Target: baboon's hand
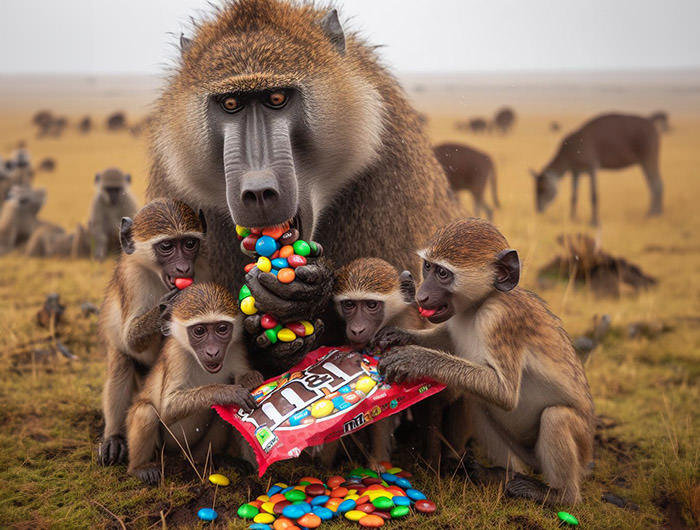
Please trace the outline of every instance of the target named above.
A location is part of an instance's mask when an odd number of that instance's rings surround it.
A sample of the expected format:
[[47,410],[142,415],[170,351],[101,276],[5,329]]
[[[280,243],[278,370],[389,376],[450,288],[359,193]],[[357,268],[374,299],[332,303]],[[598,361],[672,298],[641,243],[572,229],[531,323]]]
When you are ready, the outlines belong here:
[[334,276],[332,270],[322,260],[295,269],[295,280],[287,284],[278,281],[274,274],[262,272],[254,267],[245,277],[246,283],[255,299],[255,304],[259,312],[271,314],[280,322],[292,322],[302,320],[310,320],[319,314],[328,304],[332,293]]
[[258,387],[263,383],[264,379],[261,373],[255,370],[251,370],[247,372],[236,378],[235,383],[251,391]]
[[298,337],[294,341],[288,342],[277,341],[275,344],[271,343],[260,323],[261,317],[257,314],[246,318],[244,322],[244,327],[247,333],[255,338],[255,347],[262,350],[262,354],[270,358],[284,360],[288,362],[295,357],[301,357],[314,348],[323,334],[325,326],[321,319],[316,319],[314,323],[314,333],[304,337]]
[[98,460],[101,465],[106,466],[121,464],[125,463],[127,459],[127,446],[126,441],[123,435],[117,434],[109,437],[102,442],[98,451]]
[[410,271],[406,270],[400,274],[400,291],[402,298],[405,303],[410,304],[415,303],[415,299],[416,289],[415,282]]
[[397,347],[384,356],[379,360],[378,367],[380,374],[384,376],[386,381],[390,383],[395,382],[400,383],[406,381],[414,381],[428,376],[429,367],[427,362],[426,355],[416,348],[410,346],[406,347]]
[[240,407],[245,412],[251,412],[256,405],[256,401],[248,389],[238,384],[232,385],[222,385],[220,389],[218,389],[214,397],[214,403],[225,405],[232,405]]
[[132,471],[132,474],[138,478],[147,485],[156,486],[160,483],[161,477],[161,470],[157,464],[153,463],[142,466]]
[[389,326],[382,329],[377,333],[369,345],[370,349],[378,348],[383,351],[394,346],[404,346],[414,342],[412,334],[404,329]]
[[172,307],[173,303],[180,291],[179,289],[173,288],[162,296],[159,301],[158,305],[160,313],[161,320],[168,315]]

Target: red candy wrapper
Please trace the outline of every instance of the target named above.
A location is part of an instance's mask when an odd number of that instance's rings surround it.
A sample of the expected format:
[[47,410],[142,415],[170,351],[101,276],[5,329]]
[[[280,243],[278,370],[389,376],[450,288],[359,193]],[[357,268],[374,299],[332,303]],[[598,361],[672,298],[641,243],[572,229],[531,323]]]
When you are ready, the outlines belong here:
[[377,370],[378,358],[346,348],[323,347],[309,353],[301,362],[282,375],[268,380],[252,392],[257,402],[257,408],[250,414],[239,411],[237,407],[217,405],[213,407],[224,420],[232,424],[253,448],[261,477],[272,462],[298,457],[304,448],[330,442],[398,412],[444,389],[444,385],[429,381],[395,384],[384,383]]

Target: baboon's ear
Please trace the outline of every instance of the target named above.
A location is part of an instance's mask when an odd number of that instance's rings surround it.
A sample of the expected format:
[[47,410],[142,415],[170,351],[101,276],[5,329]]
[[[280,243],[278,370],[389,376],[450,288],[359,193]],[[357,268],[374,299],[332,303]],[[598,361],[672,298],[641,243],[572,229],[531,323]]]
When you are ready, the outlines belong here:
[[188,52],[192,45],[192,40],[184,36],[184,33],[181,33],[180,40],[181,56],[183,56]]
[[494,287],[500,291],[506,292],[511,290],[518,285],[520,274],[520,263],[517,251],[513,249],[506,249],[497,254],[495,262],[495,270]]
[[132,178],[130,174],[126,174],[125,177],[125,181],[130,184],[131,184],[132,180]]
[[320,23],[321,28],[332,43],[341,54],[345,54],[345,39],[342,27],[338,19],[337,10],[332,8],[323,18]]
[[100,178],[100,173],[96,173],[95,176],[94,182],[97,183],[99,182]]
[[403,300],[406,304],[413,304],[415,301],[415,297],[416,291],[415,282],[410,271],[406,270],[401,273],[400,278],[400,293]]
[[120,232],[120,243],[123,250],[126,254],[133,254],[135,250],[135,246],[132,235],[132,230],[133,220],[128,217],[124,217],[121,219]]
[[202,226],[202,233],[206,235],[207,229],[207,224],[206,219],[204,213],[202,209],[201,210],[200,208],[198,216],[199,215],[200,222]]

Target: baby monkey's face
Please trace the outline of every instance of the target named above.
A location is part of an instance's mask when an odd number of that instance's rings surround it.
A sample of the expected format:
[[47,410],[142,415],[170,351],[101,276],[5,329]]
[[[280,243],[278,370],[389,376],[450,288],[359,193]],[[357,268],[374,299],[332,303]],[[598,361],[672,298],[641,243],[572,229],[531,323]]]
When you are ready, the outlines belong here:
[[203,322],[194,324],[187,327],[187,334],[190,346],[196,358],[201,366],[208,372],[213,374],[219,372],[223,366],[227,350],[233,334],[233,323],[226,321],[221,321],[217,322]]
[[161,268],[161,277],[167,288],[172,289],[176,287],[175,280],[179,278],[194,278],[195,262],[199,252],[200,242],[196,237],[180,237],[160,240],[152,246],[155,254],[157,263]]
[[452,317],[455,313],[455,309],[453,297],[455,280],[455,273],[444,266],[424,259],[422,271],[423,281],[416,295],[416,300],[419,306],[419,311],[422,316],[426,318],[432,323],[440,323],[445,321]]
[[361,300],[346,299],[340,302],[340,307],[342,315],[346,323],[346,336],[353,347],[359,349],[363,348],[375,335],[381,327],[384,320],[385,309],[385,305],[383,301],[369,299]]

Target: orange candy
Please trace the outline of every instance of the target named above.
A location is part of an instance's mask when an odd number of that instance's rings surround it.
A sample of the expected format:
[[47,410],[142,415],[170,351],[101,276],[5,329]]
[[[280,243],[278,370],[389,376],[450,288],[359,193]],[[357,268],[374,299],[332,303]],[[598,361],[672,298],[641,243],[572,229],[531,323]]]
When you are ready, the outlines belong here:
[[269,502],[271,502],[274,504],[278,502],[286,500],[286,498],[283,494],[279,493],[277,493],[270,497]]
[[292,245],[285,245],[280,248],[279,253],[279,257],[282,258],[287,258],[295,253]]
[[256,264],[255,262],[247,264],[244,268],[244,270],[246,273],[248,272],[257,265]]
[[406,494],[404,490],[397,486],[391,486],[389,487],[383,489],[385,489],[393,494],[397,496],[406,496]]
[[320,479],[313,477],[303,477],[298,481],[301,482],[306,482],[319,484],[323,484],[323,483]]
[[344,477],[340,476],[331,476],[327,481],[327,486],[332,489],[333,489],[339,486],[346,481]]
[[284,283],[291,283],[295,278],[295,274],[294,269],[290,268],[283,268],[278,271],[277,278],[279,282]]
[[274,530],[287,530],[295,526],[293,521],[285,517],[279,517],[274,521],[273,526]]
[[379,464],[383,469],[384,467],[384,471],[387,471],[393,467],[393,466],[390,462],[386,461],[381,461],[383,462],[379,462]]
[[363,495],[356,499],[356,505],[361,505],[370,502],[370,499],[368,495]]
[[338,486],[331,491],[331,497],[344,499],[343,498],[347,495],[348,495],[348,489],[344,487],[340,486]]
[[263,501],[257,500],[253,500],[255,501],[251,501],[247,504],[249,504],[256,507],[256,508],[260,509],[263,503]]
[[275,226],[273,227],[269,227],[262,230],[262,235],[271,237],[276,240],[279,239],[286,230],[281,226]]
[[307,513],[298,519],[297,522],[300,525],[309,528],[316,528],[320,526],[322,522],[320,518],[316,515],[312,513]]
[[362,526],[368,528],[378,528],[384,526],[384,519],[378,515],[369,514],[359,519],[358,523]]

